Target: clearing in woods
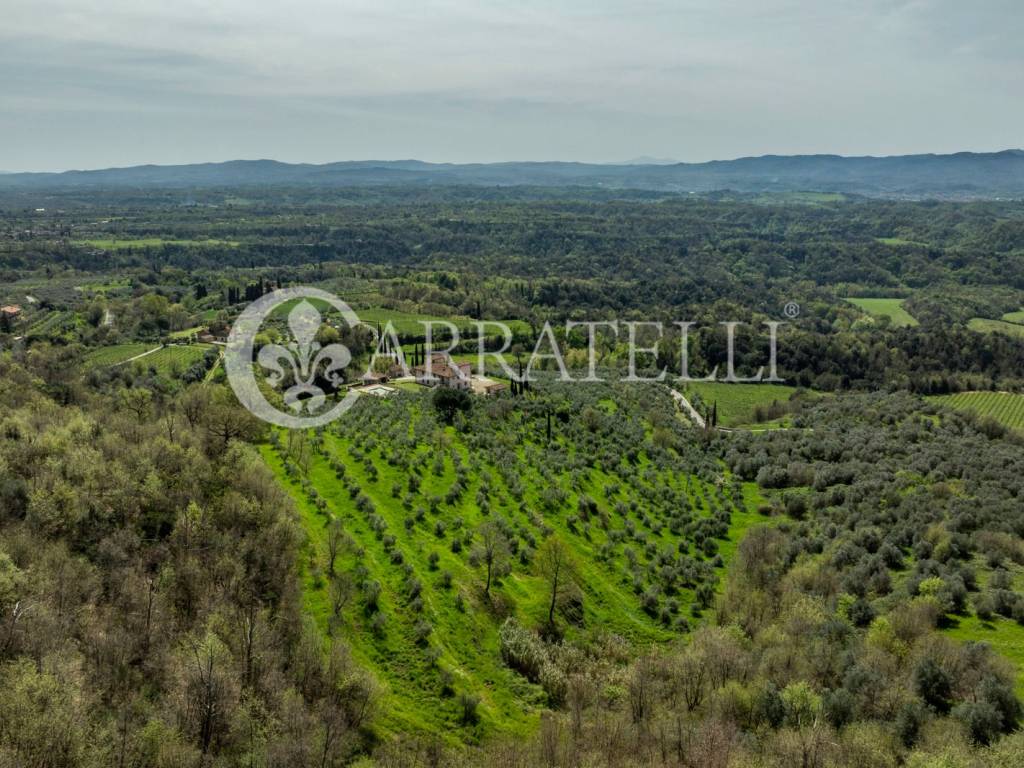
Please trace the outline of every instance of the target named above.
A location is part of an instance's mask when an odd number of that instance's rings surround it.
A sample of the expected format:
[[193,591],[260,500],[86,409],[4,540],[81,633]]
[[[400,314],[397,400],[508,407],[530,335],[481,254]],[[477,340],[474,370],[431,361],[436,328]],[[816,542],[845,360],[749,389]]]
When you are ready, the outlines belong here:
[[903,308],[904,299],[894,298],[850,298],[844,298],[844,300],[856,306],[869,315],[877,317],[889,317],[893,326],[898,327],[909,327],[918,325],[918,321]]

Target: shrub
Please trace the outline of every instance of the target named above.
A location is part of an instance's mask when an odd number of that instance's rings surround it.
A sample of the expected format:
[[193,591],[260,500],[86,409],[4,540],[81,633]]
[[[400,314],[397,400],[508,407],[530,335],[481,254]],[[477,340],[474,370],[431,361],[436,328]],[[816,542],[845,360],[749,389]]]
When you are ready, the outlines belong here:
[[460,722],[465,725],[471,725],[477,723],[479,719],[478,709],[481,699],[478,695],[463,692],[459,694],[458,701],[461,712],[460,718]]
[[425,620],[419,620],[414,627],[414,636],[417,644],[425,644],[427,639],[433,630],[432,625]]
[[979,744],[987,745],[997,737],[1001,730],[1002,720],[1000,713],[991,703],[984,701],[979,702],[965,702],[954,709],[952,715],[964,724],[972,741]]
[[929,658],[924,658],[919,662],[914,671],[913,676],[914,687],[917,694],[926,704],[942,714],[949,711],[952,689],[951,681],[945,672],[936,662]]

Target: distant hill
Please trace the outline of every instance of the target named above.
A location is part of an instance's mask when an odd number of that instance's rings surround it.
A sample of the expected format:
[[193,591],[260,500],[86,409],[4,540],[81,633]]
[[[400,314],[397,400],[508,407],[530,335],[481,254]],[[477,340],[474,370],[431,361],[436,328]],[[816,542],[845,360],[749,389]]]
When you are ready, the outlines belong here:
[[843,193],[885,197],[970,199],[1000,197],[1024,197],[1024,150],[1007,150],[993,153],[932,154],[882,157],[846,157],[835,155],[766,156],[700,163],[592,164],[569,162],[510,162],[486,164],[437,164],[413,160],[393,161],[349,161],[324,164],[291,164],[268,160],[248,160],[173,166],[152,165],[59,173],[18,173],[0,176],[0,189],[75,187],[178,187],[293,186],[328,187],[382,185],[475,185],[494,186],[525,185],[547,187],[576,186],[700,193],[723,190],[750,193],[805,191]]

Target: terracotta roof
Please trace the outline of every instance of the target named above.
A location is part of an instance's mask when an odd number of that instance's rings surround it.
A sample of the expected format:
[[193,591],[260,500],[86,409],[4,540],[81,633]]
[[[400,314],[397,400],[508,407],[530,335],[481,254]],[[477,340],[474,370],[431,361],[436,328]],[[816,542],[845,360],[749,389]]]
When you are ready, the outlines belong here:
[[437,378],[444,379],[468,379],[470,375],[470,364],[465,363],[452,366],[448,364],[444,355],[438,354],[434,354],[431,358],[431,366],[429,372],[426,366],[418,366],[413,368],[414,375],[421,376],[431,375]]

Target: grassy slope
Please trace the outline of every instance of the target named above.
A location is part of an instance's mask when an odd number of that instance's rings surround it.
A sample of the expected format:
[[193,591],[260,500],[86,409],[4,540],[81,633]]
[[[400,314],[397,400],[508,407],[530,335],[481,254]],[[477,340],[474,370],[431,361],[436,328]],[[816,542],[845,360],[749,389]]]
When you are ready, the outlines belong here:
[[875,239],[880,243],[891,246],[908,246],[908,245],[924,247],[929,247],[928,243],[914,240],[910,240],[898,237],[881,237]]
[[983,416],[989,416],[1005,426],[1019,430],[1024,430],[1024,394],[997,392],[964,392],[955,394],[931,397],[927,399],[945,404],[959,410],[969,410]]
[[1003,320],[995,320],[977,317],[971,319],[968,324],[968,328],[978,332],[985,333],[998,332],[1013,336],[1024,338],[1024,325],[1013,322],[1007,322]]
[[893,326],[898,327],[917,326],[919,322],[903,308],[904,299],[892,298],[844,298],[844,300],[856,306],[868,314],[874,316],[885,316],[890,318]]
[[983,621],[976,616],[953,618],[953,625],[944,631],[951,637],[962,642],[985,642],[1011,662],[1017,668],[1017,694],[1024,699],[1024,627],[1009,619],[995,616],[991,621]]
[[1001,319],[1006,322],[1020,325],[1024,325],[1024,310],[1020,311],[1012,312],[1004,314]]
[[116,365],[153,349],[156,345],[148,343],[127,343],[103,347],[89,352],[85,357],[85,366],[90,368]]
[[[423,322],[451,322],[459,329],[473,333],[472,338],[475,339],[475,320],[465,316],[443,316],[400,311],[379,307],[358,308],[351,307],[362,322],[373,327],[380,325],[382,332],[389,320],[398,334],[403,337],[408,336],[419,337],[424,334]],[[272,317],[283,319],[300,300],[294,299],[280,304],[273,309]],[[528,324],[520,320],[504,320],[503,322],[515,333],[529,333],[530,329]],[[333,314],[334,310],[324,301],[315,298],[308,301],[322,312],[328,311]],[[492,326],[485,326],[485,332],[489,335],[497,335],[498,329]],[[438,326],[437,331],[439,335],[444,333],[443,326]],[[438,346],[442,348],[447,344],[439,341]]]
[[[397,333],[404,336],[409,335],[418,336],[424,334],[424,327],[421,321],[444,321],[451,322],[461,329],[475,331],[475,320],[465,316],[441,316],[406,312],[378,307],[372,308],[361,308],[355,310],[363,322],[373,324],[380,323],[383,328],[390,319]],[[519,320],[504,320],[503,322],[515,333],[529,333],[530,329],[528,324]],[[489,325],[484,328],[487,334],[494,335],[498,333],[498,328]]]
[[202,359],[208,349],[214,345],[204,344],[195,344],[193,345],[169,346],[162,349],[137,361],[135,364],[148,368],[153,367],[162,375],[174,375],[183,373],[192,365]]
[[725,428],[754,424],[754,410],[757,405],[768,406],[774,401],[785,403],[797,389],[794,387],[776,384],[731,384],[723,382],[689,382],[686,386],[687,393],[696,393],[703,403],[702,411],[717,402],[718,423]]
[[[353,647],[354,654],[378,675],[388,692],[383,721],[386,729],[449,729],[454,738],[469,739],[488,731],[520,732],[535,727],[544,696],[539,690],[502,666],[497,631],[500,621],[482,599],[480,573],[469,566],[465,548],[461,554],[451,552],[451,529],[459,516],[471,530],[484,519],[475,503],[480,471],[492,475],[492,516],[500,515],[514,524],[524,523],[519,504],[506,495],[497,469],[484,463],[475,473],[461,503],[406,529],[403,522],[410,515],[390,493],[393,483],[404,484],[409,474],[378,459],[379,479],[371,482],[361,462],[350,459],[348,438],[326,434],[325,456],[311,455],[307,475],[349,533],[366,552],[358,559],[383,586],[382,606],[388,622],[383,637],[374,637],[362,607],[349,605],[338,630]],[[543,520],[574,548],[585,586],[585,625],[620,634],[636,644],[665,641],[677,636],[642,611],[619,555],[609,564],[596,557],[606,534],[595,524],[589,539],[568,529],[562,515],[547,515]],[[425,616],[435,628],[430,642],[441,651],[440,666],[455,673],[455,688],[483,695],[481,725],[470,731],[456,726],[458,709],[454,698],[441,696],[440,671],[415,644],[411,632],[417,618],[407,607],[402,574],[330,468],[328,456],[339,458],[388,524],[388,533],[397,536],[397,547],[424,585]],[[279,451],[265,447],[263,455],[297,502],[309,537],[312,563],[304,573],[307,607],[326,633],[332,628],[325,580],[318,575],[326,553],[325,517],[307,500],[297,480],[287,478]],[[531,627],[541,624],[545,615],[545,586],[530,570],[517,563],[498,591],[520,620]],[[761,500],[753,485],[743,488],[747,508],[733,514],[729,540],[719,544],[723,559],[729,561],[739,538],[750,526],[765,520],[753,510]],[[539,510],[544,482],[537,470],[525,470],[523,507]],[[455,476],[451,460],[446,460],[442,477],[424,471],[422,493],[443,495]],[[614,478],[593,468],[581,488],[605,509],[609,506],[600,490]],[[665,475],[664,482],[693,487],[691,496],[702,515],[707,514],[703,495],[711,491],[694,477]],[[468,461],[470,449],[450,428],[444,439]],[[450,528],[443,541],[434,534],[434,520],[443,519]],[[662,546],[678,542],[666,529],[652,539]],[[449,591],[439,586],[441,572],[451,571],[454,585]],[[441,557],[438,570],[431,570],[427,558],[433,550]],[[692,600],[692,593],[685,590],[677,596],[684,607]],[[461,592],[466,606],[465,614],[456,609],[456,594]],[[566,506],[574,509],[579,493],[571,491]],[[434,446],[421,444],[417,450],[433,456]],[[626,487],[617,496],[623,500],[634,498]],[[373,407],[394,407],[391,401],[377,401]],[[345,566],[355,565],[356,555],[345,557]]]

